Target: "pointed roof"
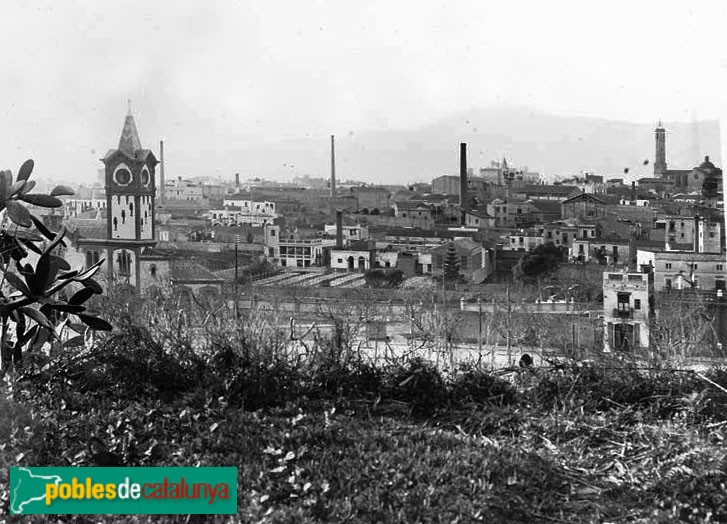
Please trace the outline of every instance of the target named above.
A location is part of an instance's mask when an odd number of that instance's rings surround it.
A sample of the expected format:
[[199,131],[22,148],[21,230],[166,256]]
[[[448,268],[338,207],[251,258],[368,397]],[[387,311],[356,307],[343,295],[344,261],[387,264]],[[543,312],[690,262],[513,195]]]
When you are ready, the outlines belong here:
[[118,149],[133,157],[137,151],[142,149],[141,143],[133,116],[130,109],[126,116],[120,139]]

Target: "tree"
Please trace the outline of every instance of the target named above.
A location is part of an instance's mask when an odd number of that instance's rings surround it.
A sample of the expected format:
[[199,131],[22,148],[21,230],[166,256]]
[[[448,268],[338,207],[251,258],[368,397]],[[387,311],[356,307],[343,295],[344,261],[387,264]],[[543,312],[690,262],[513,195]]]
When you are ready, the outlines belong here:
[[[0,171],[0,269],[2,276],[0,294],[0,377],[4,376],[13,364],[17,366],[21,363],[23,352],[28,348],[41,347],[51,339],[59,340],[60,333],[66,326],[77,334],[64,343],[65,347],[83,344],[87,328],[98,330],[112,330],[108,322],[89,312],[83,304],[95,294],[103,292],[101,286],[92,278],[104,262],[100,261],[88,268],[75,270],[56,252],[65,245],[65,227],[56,234],[49,230],[24,204],[50,208],[62,207],[63,203],[57,196],[74,194],[72,190],[64,186],[57,186],[48,194],[29,193],[35,185],[35,181],[28,181],[34,166],[33,160],[28,160],[21,166],[14,183],[11,171]],[[38,259],[34,267],[28,260],[29,251]],[[9,332],[14,323],[14,336]]]
[[594,248],[594,257],[599,264],[602,265],[606,265],[607,261],[607,253],[605,247],[606,246],[600,246],[602,247]]
[[513,274],[516,279],[520,281],[539,281],[544,278],[548,278],[553,276],[565,258],[565,251],[561,246],[556,246],[552,243],[547,243],[536,246],[532,251],[522,256],[516,265],[513,269]]
[[377,288],[397,288],[402,283],[404,279],[402,271],[398,269],[388,270],[373,269],[365,272],[364,277],[368,287]]
[[449,242],[447,250],[443,262],[443,277],[448,282],[458,282],[461,280],[460,269],[460,261],[455,247],[454,242]]

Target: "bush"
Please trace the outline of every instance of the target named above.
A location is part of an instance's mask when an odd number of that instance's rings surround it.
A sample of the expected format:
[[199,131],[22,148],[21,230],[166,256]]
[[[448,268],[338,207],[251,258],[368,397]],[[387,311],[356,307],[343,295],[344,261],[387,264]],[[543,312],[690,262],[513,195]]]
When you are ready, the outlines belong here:
[[451,399],[458,404],[464,404],[470,402],[505,405],[513,404],[518,401],[518,393],[511,383],[493,375],[489,370],[469,366],[463,368],[456,374],[451,386]]

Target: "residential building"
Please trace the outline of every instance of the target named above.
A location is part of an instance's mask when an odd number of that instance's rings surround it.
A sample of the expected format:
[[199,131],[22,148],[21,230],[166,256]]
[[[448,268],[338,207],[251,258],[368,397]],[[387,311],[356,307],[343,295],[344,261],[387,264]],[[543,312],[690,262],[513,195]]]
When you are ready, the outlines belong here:
[[592,220],[605,218],[607,211],[607,201],[600,195],[596,195],[587,193],[583,193],[567,199],[561,202],[561,214],[563,219],[581,219]]
[[495,227],[513,227],[518,228],[523,227],[527,227],[533,222],[531,214],[532,210],[532,204],[529,200],[511,199],[496,199],[491,202],[486,207],[488,215],[494,217],[494,223]]
[[649,349],[651,341],[650,336],[651,327],[654,315],[654,289],[652,275],[648,273],[620,272],[604,272],[603,277],[604,335],[604,352],[620,351],[629,352]]
[[702,253],[691,251],[669,251],[662,249],[638,249],[636,255],[638,267],[644,268],[649,267],[654,275],[654,287],[657,292],[666,291],[673,289],[697,289],[705,291],[725,290],[725,256],[721,253]]

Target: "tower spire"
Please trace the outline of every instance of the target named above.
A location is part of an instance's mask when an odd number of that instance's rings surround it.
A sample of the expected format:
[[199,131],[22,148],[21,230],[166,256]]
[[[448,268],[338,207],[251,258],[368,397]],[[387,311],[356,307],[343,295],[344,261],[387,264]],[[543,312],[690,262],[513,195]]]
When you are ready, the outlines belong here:
[[124,123],[119,141],[119,145],[118,149],[126,153],[131,156],[134,156],[135,152],[142,149],[141,142],[139,136],[131,110],[130,100],[128,101],[129,107],[129,111],[125,119]]

